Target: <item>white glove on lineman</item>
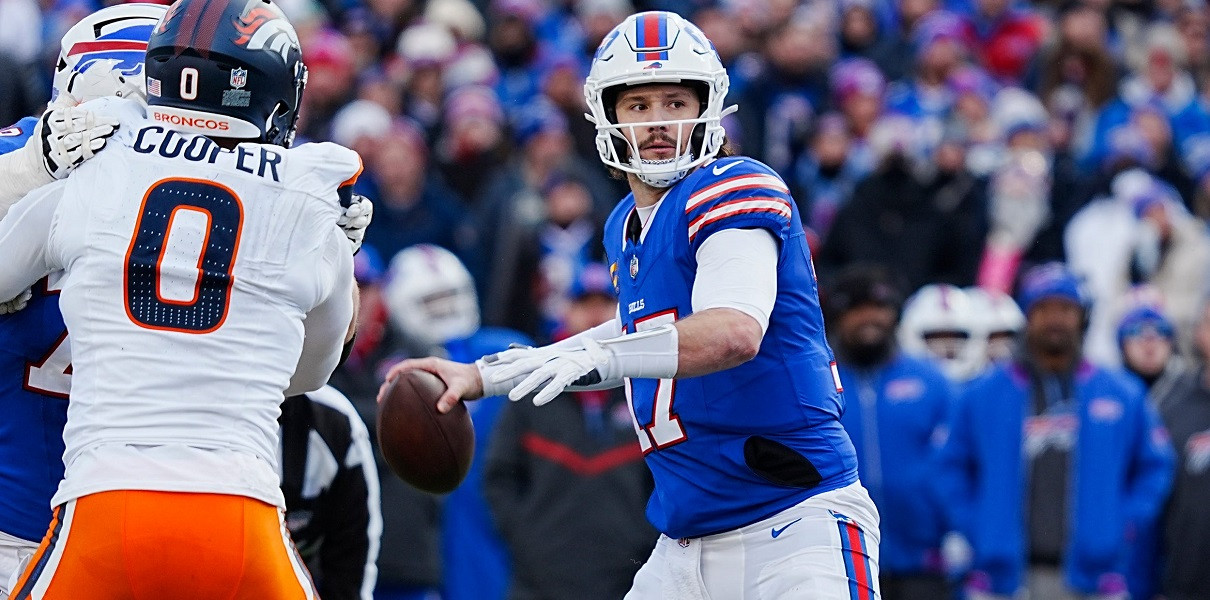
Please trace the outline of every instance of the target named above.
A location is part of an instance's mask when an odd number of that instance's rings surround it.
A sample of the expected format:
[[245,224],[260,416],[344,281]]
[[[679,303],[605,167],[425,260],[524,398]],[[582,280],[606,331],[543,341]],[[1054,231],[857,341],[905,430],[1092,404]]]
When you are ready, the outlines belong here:
[[17,297],[5,302],[0,302],[0,315],[4,315],[14,313],[25,308],[32,296],[32,290],[28,289],[18,295]]
[[533,397],[533,403],[537,406],[544,405],[559,395],[569,386],[582,379],[587,383],[604,379],[601,373],[610,362],[610,355],[596,340],[585,340],[583,349],[559,352],[540,366],[531,370],[527,360],[518,361],[492,375],[495,383],[505,382],[529,370],[529,375],[509,392],[509,399],[516,401],[529,396],[531,392],[538,390]]
[[114,134],[119,123],[116,118],[96,114],[82,107],[54,107],[47,110],[39,122],[30,141],[40,144],[40,157],[43,169],[54,179],[63,179],[75,168],[105,146],[108,138]]
[[361,248],[366,229],[372,221],[373,211],[373,202],[368,198],[358,194],[354,194],[350,205],[345,208],[337,223],[353,245],[353,251],[355,255]]

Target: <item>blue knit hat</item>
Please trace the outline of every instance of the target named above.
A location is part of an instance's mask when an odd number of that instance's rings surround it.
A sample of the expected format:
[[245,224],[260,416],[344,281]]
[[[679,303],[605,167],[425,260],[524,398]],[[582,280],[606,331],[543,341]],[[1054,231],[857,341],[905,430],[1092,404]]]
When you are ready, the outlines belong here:
[[1055,261],[1042,264],[1031,268],[1022,277],[1018,301],[1024,313],[1028,316],[1033,306],[1042,299],[1057,298],[1069,300],[1087,311],[1088,302],[1082,291],[1080,281],[1063,263]]
[[1126,339],[1150,332],[1155,333],[1167,339],[1171,342],[1175,342],[1175,327],[1171,320],[1156,306],[1144,305],[1127,312],[1122,318],[1117,331],[1117,339],[1120,347]]

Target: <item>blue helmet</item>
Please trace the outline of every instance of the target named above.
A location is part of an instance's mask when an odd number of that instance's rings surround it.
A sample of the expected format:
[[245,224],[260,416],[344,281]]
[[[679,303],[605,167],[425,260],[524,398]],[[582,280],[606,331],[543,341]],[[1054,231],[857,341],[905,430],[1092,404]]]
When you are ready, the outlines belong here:
[[220,137],[251,140],[288,147],[292,142],[307,74],[296,32],[279,8],[268,0],[178,0],[155,29],[148,44],[146,62],[149,117],[178,130]]

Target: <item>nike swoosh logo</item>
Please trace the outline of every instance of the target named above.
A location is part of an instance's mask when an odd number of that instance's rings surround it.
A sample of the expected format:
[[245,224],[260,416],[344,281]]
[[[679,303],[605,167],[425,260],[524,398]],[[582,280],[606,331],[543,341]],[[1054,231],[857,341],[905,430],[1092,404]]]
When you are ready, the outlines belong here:
[[729,163],[723,166],[716,166],[712,168],[713,175],[718,176],[722,174],[727,171],[727,170],[744,162],[743,160]]
[[779,528],[773,528],[771,532],[772,534],[772,538],[776,538],[788,528],[798,522],[802,520],[802,518],[799,518]]

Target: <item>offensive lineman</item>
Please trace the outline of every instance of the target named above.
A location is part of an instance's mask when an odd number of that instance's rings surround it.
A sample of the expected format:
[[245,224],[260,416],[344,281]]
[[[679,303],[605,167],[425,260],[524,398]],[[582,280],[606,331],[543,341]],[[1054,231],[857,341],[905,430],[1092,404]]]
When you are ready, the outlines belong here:
[[438,407],[447,411],[456,401],[507,392],[514,401],[535,392],[534,403],[545,403],[575,382],[596,387],[626,385],[639,440],[656,483],[646,514],[662,535],[650,559],[637,574],[627,600],[796,598],[872,600],[878,598],[878,515],[857,475],[855,451],[838,420],[843,404],[840,382],[826,341],[809,254],[797,210],[784,183],[770,168],[746,156],[715,159],[725,144],[722,107],[729,79],[710,42],[699,29],[671,12],[647,12],[630,16],[607,36],[597,52],[584,88],[597,130],[597,147],[604,164],[626,174],[632,193],[619,203],[605,226],[604,240],[620,301],[618,318],[551,347],[511,350],[471,366],[434,358],[406,361],[391,371],[389,379],[408,369],[423,369],[439,375],[449,387]]
[[14,589],[13,598],[313,598],[315,594],[281,520],[282,499],[276,467],[277,417],[282,396],[319,388],[335,366],[353,323],[352,259],[344,234],[335,224],[342,213],[336,197],[348,200],[361,163],[354,152],[328,143],[289,149],[306,76],[295,32],[276,6],[261,0],[210,3],[205,0],[179,0],[152,33],[147,52],[148,108],[132,101],[102,100],[87,108],[119,118],[121,126],[107,148],[66,180],[35,190],[0,221],[0,297],[12,297],[48,273],[63,270],[61,306],[74,346],[72,394],[64,436],[66,475],[53,500],[54,517],[38,551]]

